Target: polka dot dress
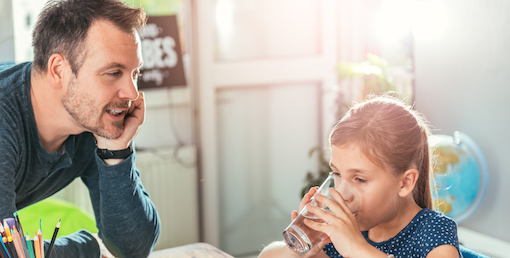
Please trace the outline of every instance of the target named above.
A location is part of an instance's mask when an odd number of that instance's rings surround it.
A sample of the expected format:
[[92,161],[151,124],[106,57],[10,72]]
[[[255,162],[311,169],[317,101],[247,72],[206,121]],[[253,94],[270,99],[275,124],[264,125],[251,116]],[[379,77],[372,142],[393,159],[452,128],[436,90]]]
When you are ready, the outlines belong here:
[[[370,244],[387,254],[393,254],[396,258],[403,257],[426,257],[429,252],[435,247],[446,244],[453,245],[458,249],[457,226],[455,222],[441,213],[433,211],[429,209],[422,209],[405,228],[394,237],[386,241],[378,243],[371,241],[368,237],[368,230],[361,233]],[[328,256],[338,258],[342,257],[336,250],[331,242],[322,249]]]

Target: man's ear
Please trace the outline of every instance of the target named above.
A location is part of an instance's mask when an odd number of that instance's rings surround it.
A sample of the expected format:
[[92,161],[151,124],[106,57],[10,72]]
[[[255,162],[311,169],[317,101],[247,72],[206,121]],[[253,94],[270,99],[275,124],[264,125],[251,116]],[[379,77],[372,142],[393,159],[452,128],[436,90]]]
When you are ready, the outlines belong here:
[[400,198],[401,197],[405,197],[412,193],[415,186],[417,182],[419,177],[419,173],[418,170],[414,169],[409,169],[402,174],[401,177],[399,193]]
[[61,88],[64,80],[65,67],[67,62],[66,62],[64,58],[61,54],[56,53],[52,55],[51,55],[48,61],[48,69],[47,73],[50,79],[52,80],[54,89],[55,88]]

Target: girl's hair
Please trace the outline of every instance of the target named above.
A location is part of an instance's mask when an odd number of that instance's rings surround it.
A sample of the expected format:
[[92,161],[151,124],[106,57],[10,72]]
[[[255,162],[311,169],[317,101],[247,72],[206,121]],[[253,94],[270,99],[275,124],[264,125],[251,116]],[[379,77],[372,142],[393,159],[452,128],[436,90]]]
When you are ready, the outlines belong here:
[[386,94],[381,96],[370,96],[368,100],[353,106],[334,127],[330,135],[330,145],[339,146],[353,144],[359,145],[360,151],[375,164],[379,166],[389,168],[396,177],[414,166],[419,172],[419,177],[413,192],[414,199],[420,207],[432,209],[433,203],[429,180],[429,176],[431,168],[431,151],[427,141],[430,130],[425,117],[401,101]]

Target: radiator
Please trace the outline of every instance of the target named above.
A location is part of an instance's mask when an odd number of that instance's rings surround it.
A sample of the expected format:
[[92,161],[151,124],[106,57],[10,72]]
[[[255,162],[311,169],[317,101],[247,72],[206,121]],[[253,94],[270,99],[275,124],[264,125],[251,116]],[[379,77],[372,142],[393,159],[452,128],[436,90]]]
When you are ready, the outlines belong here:
[[[178,149],[158,149],[142,151],[137,151],[137,157],[136,164],[141,174],[141,179],[144,186],[155,206],[161,219],[161,232],[157,243],[154,250],[162,249],[194,243],[199,241],[198,212],[198,201],[197,178],[195,152],[195,146],[184,146]],[[80,180],[75,180],[72,184],[67,187],[57,194],[56,197],[70,201],[91,214],[93,214],[87,189]]]
[[155,151],[137,152],[137,166],[141,172],[141,177],[145,188],[148,192],[158,211],[161,221],[162,230],[155,248],[156,250],[198,242],[199,238],[198,215],[198,200],[197,177],[195,157],[195,148],[191,146],[180,147],[176,153],[173,149],[162,149]]

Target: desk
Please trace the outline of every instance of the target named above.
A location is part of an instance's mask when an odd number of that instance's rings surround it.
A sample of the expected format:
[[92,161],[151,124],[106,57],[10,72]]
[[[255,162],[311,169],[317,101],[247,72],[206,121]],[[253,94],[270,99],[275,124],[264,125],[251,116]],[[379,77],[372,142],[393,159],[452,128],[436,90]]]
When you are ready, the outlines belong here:
[[475,251],[480,252],[491,257],[507,257],[510,252],[510,243],[469,229],[461,226],[458,226],[458,236],[459,242],[463,244],[466,247]]
[[152,252],[149,256],[149,258],[167,258],[171,257],[188,258],[233,258],[233,256],[229,255],[213,246],[206,243],[195,243],[187,245],[171,248]]

